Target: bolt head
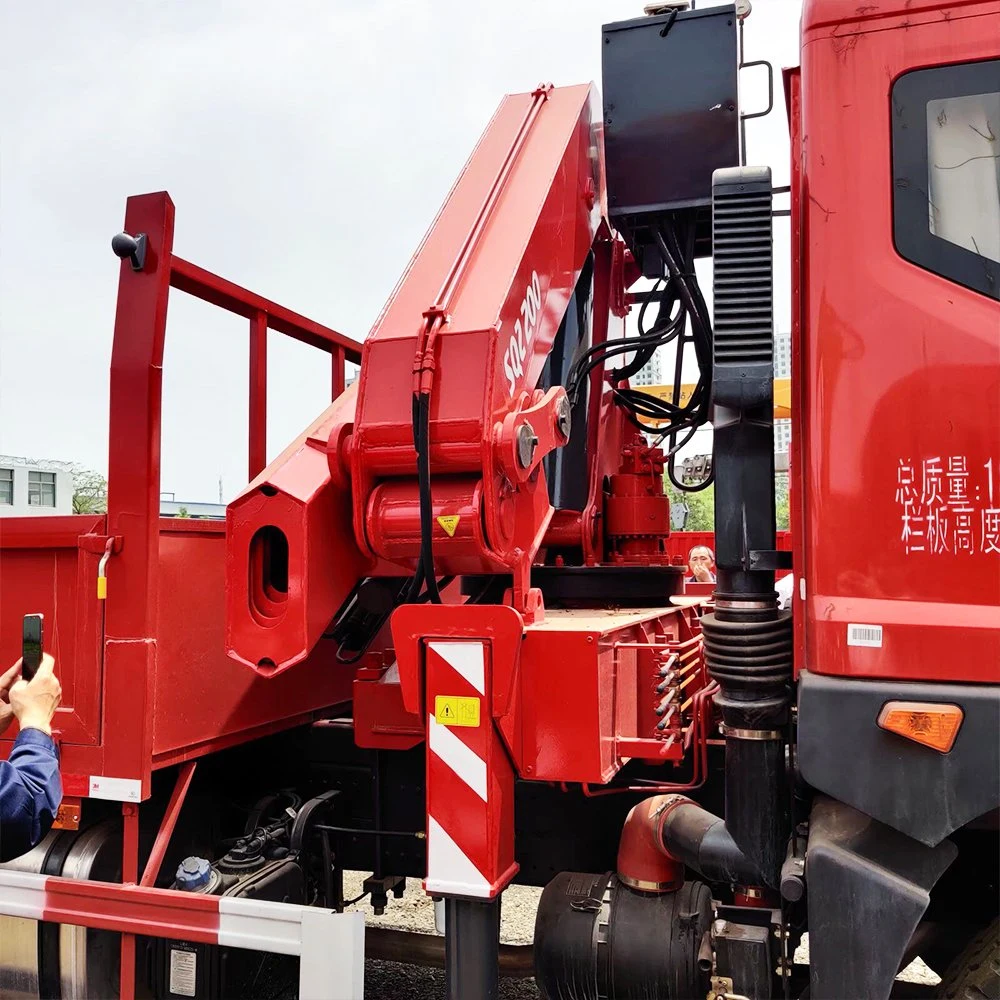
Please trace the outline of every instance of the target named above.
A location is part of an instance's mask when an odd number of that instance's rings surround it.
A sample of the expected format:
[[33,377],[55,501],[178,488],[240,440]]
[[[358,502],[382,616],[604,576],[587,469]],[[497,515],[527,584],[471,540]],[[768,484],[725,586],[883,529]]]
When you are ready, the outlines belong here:
[[526,469],[531,465],[538,443],[538,438],[535,434],[532,425],[526,421],[517,430],[516,442],[518,463],[522,469]]
[[568,441],[571,433],[572,425],[572,419],[571,406],[568,397],[562,396],[557,405],[555,417],[556,421],[556,427],[565,440]]

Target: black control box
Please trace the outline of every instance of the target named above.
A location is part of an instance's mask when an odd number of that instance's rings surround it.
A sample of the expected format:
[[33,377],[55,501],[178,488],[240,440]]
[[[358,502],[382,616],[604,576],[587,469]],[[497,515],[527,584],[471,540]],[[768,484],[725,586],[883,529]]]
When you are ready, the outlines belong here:
[[711,253],[710,213],[713,170],[740,165],[737,24],[734,4],[689,11],[674,11],[605,25],[602,30],[604,117],[604,138],[609,212],[614,225],[623,233],[647,274],[658,274],[661,266],[649,229],[667,212],[690,212],[697,223],[699,257]]

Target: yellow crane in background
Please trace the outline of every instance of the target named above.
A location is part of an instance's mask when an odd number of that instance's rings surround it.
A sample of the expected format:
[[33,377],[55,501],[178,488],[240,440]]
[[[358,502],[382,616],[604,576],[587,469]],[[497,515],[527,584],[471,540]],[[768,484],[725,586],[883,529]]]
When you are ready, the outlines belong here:
[[[776,378],[774,382],[774,419],[791,419],[791,387],[789,378]],[[673,402],[673,386],[661,385],[652,386],[633,386],[643,392],[669,402]],[[684,405],[690,399],[695,387],[695,383],[686,383],[681,386],[679,405]],[[658,426],[660,422],[649,420],[649,426],[654,427]]]

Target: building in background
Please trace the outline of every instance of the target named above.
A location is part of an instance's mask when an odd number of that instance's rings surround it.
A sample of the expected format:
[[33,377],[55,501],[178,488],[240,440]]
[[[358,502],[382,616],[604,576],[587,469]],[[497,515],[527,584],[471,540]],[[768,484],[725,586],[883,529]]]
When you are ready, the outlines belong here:
[[[656,350],[647,364],[635,375],[629,379],[629,385],[633,388],[640,388],[646,386],[661,385],[661,365],[660,350]],[[628,360],[631,361],[633,355],[628,355]]]
[[0,517],[14,517],[73,514],[74,481],[71,463],[6,456],[0,456]]
[[[790,333],[784,333],[776,332],[774,339],[774,376],[776,378],[791,378],[791,356]],[[790,450],[790,443],[792,430],[791,420],[787,419],[774,420],[774,449],[777,454],[788,454]]]
[[224,520],[226,515],[226,504],[221,502],[177,501],[172,493],[163,493],[160,498],[160,515],[164,517],[187,517],[199,519]]

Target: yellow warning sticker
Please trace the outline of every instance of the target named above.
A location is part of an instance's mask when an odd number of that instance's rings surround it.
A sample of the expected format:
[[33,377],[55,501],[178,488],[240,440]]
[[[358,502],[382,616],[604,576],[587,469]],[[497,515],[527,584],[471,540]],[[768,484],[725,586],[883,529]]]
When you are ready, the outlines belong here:
[[454,537],[460,519],[460,515],[441,515],[436,518],[436,520],[449,537]]
[[480,727],[480,698],[471,697],[436,695],[435,700],[435,717],[438,723],[448,726],[457,727]]

